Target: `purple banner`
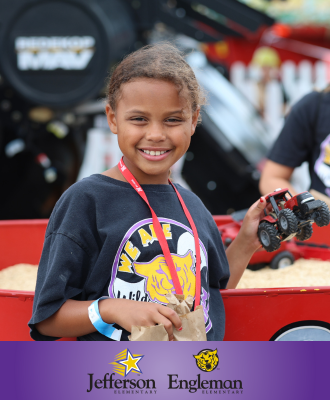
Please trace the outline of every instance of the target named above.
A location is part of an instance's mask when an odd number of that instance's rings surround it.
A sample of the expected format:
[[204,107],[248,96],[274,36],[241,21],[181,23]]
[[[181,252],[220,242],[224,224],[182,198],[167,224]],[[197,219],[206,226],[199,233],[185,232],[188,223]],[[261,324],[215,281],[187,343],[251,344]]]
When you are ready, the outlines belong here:
[[0,378],[1,384],[1,398],[8,400],[34,400],[137,399],[212,399],[216,398],[249,400],[318,399],[329,397],[327,384],[328,378],[330,347],[326,342],[152,342],[57,342],[53,343],[15,342],[1,342],[0,346],[1,356]]

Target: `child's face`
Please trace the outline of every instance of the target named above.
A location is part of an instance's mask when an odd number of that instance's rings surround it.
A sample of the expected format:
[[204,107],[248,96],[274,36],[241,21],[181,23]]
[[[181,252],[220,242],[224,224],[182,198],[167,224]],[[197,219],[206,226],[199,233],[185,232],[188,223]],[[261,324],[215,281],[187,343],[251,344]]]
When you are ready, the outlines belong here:
[[108,104],[106,109],[108,121],[111,131],[118,135],[119,146],[124,156],[124,161],[131,172],[141,184],[162,184],[167,183],[169,170],[174,163],[182,157],[187,150],[196,127],[199,110],[193,113],[191,107],[186,89],[179,94],[176,86],[170,82],[153,79],[142,78],[122,85],[115,112]]

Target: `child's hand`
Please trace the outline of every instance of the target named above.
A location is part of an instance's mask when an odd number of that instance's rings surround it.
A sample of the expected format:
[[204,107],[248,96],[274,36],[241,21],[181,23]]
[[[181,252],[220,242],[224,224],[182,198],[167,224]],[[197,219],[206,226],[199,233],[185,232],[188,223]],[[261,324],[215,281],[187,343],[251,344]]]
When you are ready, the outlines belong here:
[[131,333],[131,326],[152,326],[158,324],[163,324],[169,336],[169,341],[173,340],[173,324],[175,329],[180,330],[182,329],[182,323],[177,313],[169,308],[155,303],[143,302],[125,299],[107,299],[99,302],[99,307],[100,313],[103,320],[108,323],[116,323]]
[[264,212],[265,207],[269,213],[272,208],[271,204],[266,203],[265,197],[260,197],[260,199],[253,204],[249,209],[245,216],[240,230],[238,235],[243,243],[250,248],[253,252],[262,246],[261,245],[257,235],[259,224],[261,220],[265,215]]

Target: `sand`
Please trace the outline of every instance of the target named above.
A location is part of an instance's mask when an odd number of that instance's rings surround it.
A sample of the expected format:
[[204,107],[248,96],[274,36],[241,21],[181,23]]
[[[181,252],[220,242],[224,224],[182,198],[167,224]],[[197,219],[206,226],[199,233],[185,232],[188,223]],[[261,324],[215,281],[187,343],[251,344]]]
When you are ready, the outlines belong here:
[[22,264],[16,264],[18,265],[11,266],[0,271],[0,289],[4,289],[26,291],[34,291],[36,283],[38,265]]
[[311,260],[299,259],[292,265],[282,269],[273,270],[268,267],[266,267],[257,271],[246,270],[243,275],[237,287],[238,288],[263,288],[286,287],[318,286],[330,286],[330,261]]
[[[267,267],[257,271],[246,270],[237,287],[238,288],[262,288],[285,287],[320,286],[330,286],[330,261],[310,260],[300,259],[291,266],[277,270],[273,270]],[[36,282],[37,272],[37,265],[19,264],[4,269],[0,271],[0,289],[18,290],[25,291],[34,291]]]

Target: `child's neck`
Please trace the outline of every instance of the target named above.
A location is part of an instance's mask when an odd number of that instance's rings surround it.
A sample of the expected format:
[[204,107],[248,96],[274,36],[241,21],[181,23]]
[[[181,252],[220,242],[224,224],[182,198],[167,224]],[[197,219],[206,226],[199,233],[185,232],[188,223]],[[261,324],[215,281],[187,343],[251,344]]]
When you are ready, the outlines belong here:
[[[154,175],[140,176],[143,174],[135,174],[130,170],[139,183],[140,185],[147,184],[169,184],[168,181],[169,174],[164,174],[164,176],[152,176]],[[116,166],[111,168],[111,169],[105,171],[101,174],[108,176],[112,178],[120,181],[127,182],[127,181],[120,171],[117,165]]]

